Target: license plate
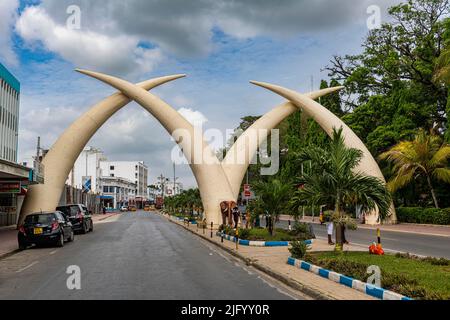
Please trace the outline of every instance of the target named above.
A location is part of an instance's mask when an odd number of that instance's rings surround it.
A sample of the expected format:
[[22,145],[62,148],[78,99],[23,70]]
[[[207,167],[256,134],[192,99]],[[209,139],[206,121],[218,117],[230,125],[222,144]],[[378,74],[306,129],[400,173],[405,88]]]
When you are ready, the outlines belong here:
[[43,233],[43,228],[34,228],[34,233],[35,235],[39,235]]

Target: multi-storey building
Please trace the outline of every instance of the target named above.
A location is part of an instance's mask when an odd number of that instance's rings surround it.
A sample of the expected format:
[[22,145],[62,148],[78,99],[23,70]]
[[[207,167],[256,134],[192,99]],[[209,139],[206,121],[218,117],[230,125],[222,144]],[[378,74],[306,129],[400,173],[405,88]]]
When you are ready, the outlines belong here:
[[148,168],[143,161],[101,161],[100,166],[103,176],[115,177],[119,177],[127,179],[134,183],[136,186],[135,192],[136,200],[144,202],[148,200],[148,192],[147,188],[148,184]]
[[131,181],[125,178],[117,177],[104,176],[99,179],[102,191],[101,199],[104,206],[110,209],[119,209],[123,206],[135,205],[135,195],[136,185]]
[[0,62],[0,159],[15,163],[17,162],[18,137],[19,115],[20,87],[20,83]]
[[[100,193],[102,190],[100,186],[99,178],[103,175],[100,165],[101,161],[107,160],[104,154],[101,150],[91,147],[86,147],[82,152],[76,161],[73,168],[69,174],[67,184],[72,186],[78,188],[95,193]],[[90,185],[90,189],[85,187]]]

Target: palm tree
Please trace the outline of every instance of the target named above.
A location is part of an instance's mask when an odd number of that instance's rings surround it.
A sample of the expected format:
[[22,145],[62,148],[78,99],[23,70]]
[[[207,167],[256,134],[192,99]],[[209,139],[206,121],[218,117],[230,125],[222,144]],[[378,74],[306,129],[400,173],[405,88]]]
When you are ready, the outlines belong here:
[[264,212],[268,215],[269,219],[269,224],[268,226],[270,234],[273,235],[274,233],[274,224],[279,215],[287,210],[290,197],[291,185],[283,183],[278,179],[272,178],[267,182],[263,181],[259,181],[255,183],[254,188],[257,198],[252,201],[252,207],[257,208],[263,208]]
[[[291,202],[292,206],[296,208],[305,205],[325,205],[334,209],[338,229],[347,221],[345,210],[350,205],[360,205],[365,213],[378,208],[380,216],[383,220],[389,212],[391,197],[383,181],[375,177],[365,175],[354,170],[362,159],[362,153],[359,149],[346,148],[342,134],[342,129],[334,130],[331,143],[324,147],[312,146],[307,148],[297,155],[299,162],[311,161],[312,165],[311,170],[307,170],[299,178],[299,182],[302,186],[295,194]],[[336,234],[336,243],[342,247],[343,241],[339,230]]]
[[378,157],[382,160],[386,160],[393,163],[393,168],[395,175],[388,183],[388,187],[392,193],[410,183],[419,176],[425,177],[434,203],[435,207],[439,208],[438,202],[433,185],[432,179],[448,183],[450,183],[450,169],[447,162],[450,158],[450,145],[442,142],[441,137],[433,133],[427,134],[424,130],[420,130],[413,141],[403,141]]

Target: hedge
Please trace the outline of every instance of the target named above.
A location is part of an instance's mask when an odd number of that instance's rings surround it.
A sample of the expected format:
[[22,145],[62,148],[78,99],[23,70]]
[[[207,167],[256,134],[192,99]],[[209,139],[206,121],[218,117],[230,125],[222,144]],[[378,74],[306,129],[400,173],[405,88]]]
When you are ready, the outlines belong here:
[[446,225],[450,225],[450,208],[442,209],[431,208],[411,207],[401,207],[396,209],[397,217],[399,222],[410,223],[429,224]]

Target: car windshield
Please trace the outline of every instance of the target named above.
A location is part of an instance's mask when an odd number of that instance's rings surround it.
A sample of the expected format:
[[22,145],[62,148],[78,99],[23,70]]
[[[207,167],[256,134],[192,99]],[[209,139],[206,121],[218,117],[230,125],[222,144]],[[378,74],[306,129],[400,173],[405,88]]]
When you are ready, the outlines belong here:
[[57,210],[60,211],[66,215],[71,217],[76,216],[79,212],[79,207],[75,205],[74,206],[70,206],[58,207]]
[[26,217],[25,222],[27,224],[51,224],[55,219],[55,215],[53,214],[36,214],[34,215],[30,215]]

